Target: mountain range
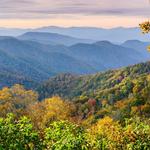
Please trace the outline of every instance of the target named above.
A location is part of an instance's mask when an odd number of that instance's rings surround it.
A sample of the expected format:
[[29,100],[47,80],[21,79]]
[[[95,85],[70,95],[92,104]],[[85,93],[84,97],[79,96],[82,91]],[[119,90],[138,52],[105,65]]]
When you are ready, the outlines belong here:
[[16,71],[21,74],[25,76],[35,80],[38,81],[46,78],[57,73],[65,72],[80,73],[88,73],[92,72],[92,68],[88,65],[81,62],[81,61],[59,52],[55,51],[56,48],[60,49],[64,47],[54,47],[54,50],[52,51],[49,49],[53,49],[53,46],[49,45],[42,45],[42,44],[30,41],[24,41],[11,37],[0,37],[0,54],[2,57],[0,65],[10,70],[15,72]]
[[28,32],[20,36],[17,37],[22,40],[27,40],[34,41],[44,44],[59,45],[63,45],[70,46],[74,44],[81,43],[92,43],[93,41],[94,40],[82,39],[76,38],[69,36],[64,35],[56,33],[52,33],[40,32]]
[[121,43],[126,41],[135,39],[143,41],[149,41],[150,37],[150,35],[143,35],[138,27],[130,28],[119,27],[115,28],[108,29],[92,27],[63,27],[47,26],[49,27],[44,27],[32,29],[27,29],[9,28],[0,28],[0,36],[18,36],[23,34],[27,32],[41,32],[56,33],[61,34],[79,39],[90,39],[94,41],[108,40],[108,41],[116,43]]
[[[150,43],[137,40],[129,40],[121,44],[115,44],[111,42],[107,41],[100,41],[96,42],[92,40],[88,40],[80,39],[55,33],[35,32],[26,32],[21,35],[16,37],[6,36],[0,36],[0,72],[1,70],[0,78],[4,77],[6,73],[7,79],[7,83],[5,79],[1,81],[1,85],[9,86],[15,83],[20,83],[22,78],[22,81],[27,83],[31,81],[35,84],[35,83],[39,83],[49,78],[58,74],[65,73],[79,74],[79,75],[96,73],[101,71],[105,71],[110,69],[114,69],[126,66],[135,64],[146,61],[150,59],[150,54],[146,50],[146,48]],[[10,81],[9,81],[8,77],[9,75]]]
[[129,40],[125,42],[121,45],[124,47],[135,49],[137,51],[143,54],[143,56],[149,58],[149,50],[148,52],[147,48],[150,44],[150,42],[144,42],[137,40]]
[[49,32],[58,33],[70,36],[73,36],[77,38],[86,38],[98,41],[105,40],[109,40],[107,41],[113,42],[118,44],[119,43],[126,42],[124,41],[136,39],[143,41],[149,41],[150,37],[150,35],[143,35],[140,30],[141,29],[137,27],[131,28],[127,28],[121,27],[106,29],[102,28],[88,27],[74,27],[66,28],[50,26],[51,27],[44,27],[36,29],[34,29],[34,31],[43,32]]

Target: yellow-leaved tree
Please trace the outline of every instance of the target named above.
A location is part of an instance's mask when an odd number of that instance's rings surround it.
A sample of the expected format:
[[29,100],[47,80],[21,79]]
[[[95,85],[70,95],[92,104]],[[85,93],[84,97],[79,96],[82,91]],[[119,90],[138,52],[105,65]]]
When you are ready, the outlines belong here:
[[54,121],[66,120],[70,121],[74,114],[75,110],[75,106],[71,103],[63,100],[59,97],[55,96],[56,97],[49,98],[35,104],[29,106],[28,110],[28,114],[29,116],[32,120],[36,126],[38,128],[42,128],[46,126],[47,126]]
[[31,90],[26,90],[23,86],[19,85],[15,85],[10,88],[6,87],[1,90],[0,91],[0,112],[1,110],[0,116],[6,116],[7,113],[13,113],[17,115],[20,115],[24,113],[25,108],[26,108],[31,104],[37,101],[38,99],[38,94],[35,92]]

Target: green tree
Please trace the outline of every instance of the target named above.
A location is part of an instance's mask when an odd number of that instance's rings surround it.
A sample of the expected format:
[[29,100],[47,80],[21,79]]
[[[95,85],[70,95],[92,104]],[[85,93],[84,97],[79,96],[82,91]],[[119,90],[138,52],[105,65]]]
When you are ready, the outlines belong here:
[[83,128],[72,123],[65,121],[59,121],[57,122],[53,122],[50,126],[50,127],[45,130],[45,142],[46,149],[57,150],[88,150],[86,142],[85,135]]
[[13,114],[8,114],[6,118],[0,118],[0,149],[3,150],[7,150],[5,149],[12,150],[25,150],[42,149],[42,145],[40,145],[40,140],[38,134],[38,133],[33,130],[33,127],[29,119],[25,117],[21,117],[20,120],[15,120],[15,118]]
[[150,120],[144,119],[146,120],[141,119],[138,117],[135,118],[127,119],[126,124],[123,130],[124,130],[125,140],[127,144],[127,150],[131,150],[129,149],[136,150],[149,150],[150,146],[150,127],[149,122]]

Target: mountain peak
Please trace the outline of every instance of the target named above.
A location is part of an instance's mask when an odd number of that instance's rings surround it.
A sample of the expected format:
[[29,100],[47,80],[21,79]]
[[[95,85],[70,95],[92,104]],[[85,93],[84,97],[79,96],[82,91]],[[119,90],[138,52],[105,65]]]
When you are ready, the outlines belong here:
[[134,39],[136,40],[128,40],[123,43],[132,43],[130,42],[135,43],[142,43],[142,41],[138,40]]
[[98,45],[112,45],[114,44],[109,41],[105,40],[103,41],[99,41],[93,44]]
[[35,35],[42,36],[51,36],[49,35],[53,36],[51,35],[57,35],[57,36],[61,34],[56,33],[42,32],[35,32],[29,31],[31,32],[27,32],[21,35],[22,36],[37,36]]

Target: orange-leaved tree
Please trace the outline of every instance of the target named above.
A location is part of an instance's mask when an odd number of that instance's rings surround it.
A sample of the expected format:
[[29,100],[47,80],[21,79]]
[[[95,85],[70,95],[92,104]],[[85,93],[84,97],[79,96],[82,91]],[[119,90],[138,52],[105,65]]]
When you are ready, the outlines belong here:
[[[146,21],[142,23],[141,22],[140,27],[141,29],[144,34],[150,33],[150,21]],[[148,51],[150,51],[150,46],[148,46]]]

